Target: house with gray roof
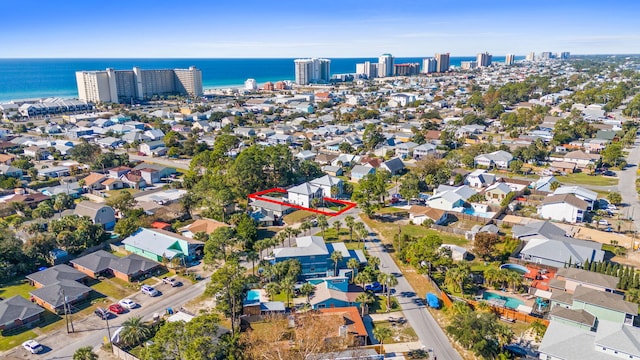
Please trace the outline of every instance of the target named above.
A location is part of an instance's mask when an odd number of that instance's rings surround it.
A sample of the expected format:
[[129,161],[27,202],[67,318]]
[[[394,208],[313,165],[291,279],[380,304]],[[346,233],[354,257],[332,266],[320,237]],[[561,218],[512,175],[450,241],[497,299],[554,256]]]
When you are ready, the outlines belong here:
[[64,311],[65,298],[67,303],[72,304],[88,299],[92,289],[80,282],[86,280],[86,275],[67,265],[61,264],[31,274],[26,277],[37,289],[30,292],[33,301],[39,305],[55,313],[60,313]]
[[319,178],[309,181],[310,184],[321,188],[324,197],[332,198],[336,198],[342,195],[343,189],[343,182],[340,178],[328,175],[326,175]]
[[83,273],[93,278],[97,278],[100,276],[113,276],[129,282],[154,271],[163,266],[159,263],[148,259],[135,254],[131,254],[124,257],[119,257],[107,252],[103,250],[100,250],[95,252],[73,260],[71,262],[74,268]]
[[74,214],[80,216],[85,216],[89,218],[94,224],[98,225],[102,225],[106,229],[111,231],[114,227],[116,222],[115,213],[114,209],[109,206],[102,203],[96,203],[89,201],[82,201],[75,205]]
[[371,166],[360,165],[356,165],[351,169],[350,178],[352,182],[357,182],[359,181],[367,175],[375,173],[375,168]]
[[513,155],[508,152],[501,150],[499,150],[494,152],[486,154],[480,154],[474,158],[474,165],[479,166],[483,166],[488,168],[492,168],[494,167],[503,169],[507,169],[510,163],[513,159]]
[[553,193],[553,195],[573,194],[578,198],[586,202],[587,202],[587,206],[588,210],[594,210],[594,205],[597,199],[598,194],[595,192],[587,189],[580,186],[568,186],[564,185],[557,188]]
[[589,204],[585,201],[568,192],[564,194],[552,195],[544,198],[538,210],[538,213],[542,218],[573,223],[582,222],[589,208]]
[[393,158],[389,160],[384,162],[380,165],[380,169],[382,169],[390,172],[392,176],[393,175],[396,175],[402,172],[405,168],[405,166],[403,162],[400,158]]
[[323,194],[323,190],[320,186],[314,185],[308,182],[287,189],[287,202],[298,205],[307,208],[311,208],[312,203],[314,199],[318,199],[322,200]]
[[560,268],[556,274],[556,280],[562,281],[562,290],[572,292],[580,285],[606,292],[611,292],[616,291],[619,280],[617,277],[581,269],[570,267],[572,268]]
[[19,327],[32,325],[40,320],[44,310],[43,308],[31,302],[19,295],[14,296],[0,301],[0,331],[11,330]]

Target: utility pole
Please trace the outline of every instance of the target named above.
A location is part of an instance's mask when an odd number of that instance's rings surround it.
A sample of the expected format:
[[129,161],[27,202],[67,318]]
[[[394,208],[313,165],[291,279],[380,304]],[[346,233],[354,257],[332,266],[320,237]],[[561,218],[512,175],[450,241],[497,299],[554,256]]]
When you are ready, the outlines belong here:
[[67,333],[70,333],[69,326],[69,320],[67,310],[66,302],[66,298],[64,294],[64,289],[63,291],[61,288],[60,293],[63,299],[63,306],[65,318],[66,326]]
[[[106,317],[105,315],[106,326],[107,324],[108,340],[109,344],[111,344],[111,336],[109,323],[108,320],[109,314],[108,312]],[[113,354],[113,346],[110,346],[111,351]]]

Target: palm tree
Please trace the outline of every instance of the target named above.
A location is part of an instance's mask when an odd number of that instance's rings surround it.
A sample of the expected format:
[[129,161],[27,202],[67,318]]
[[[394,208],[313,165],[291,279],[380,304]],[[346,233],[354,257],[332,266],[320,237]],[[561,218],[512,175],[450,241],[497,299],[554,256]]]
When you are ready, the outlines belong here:
[[361,271],[363,272],[359,272],[357,276],[355,277],[354,282],[361,285],[364,290],[366,283],[367,283],[371,281],[371,277],[370,273],[366,271]]
[[310,295],[314,292],[315,288],[311,283],[305,282],[300,288],[300,294],[304,295],[307,299],[307,303],[311,302],[310,301]]
[[341,252],[339,251],[333,251],[330,257],[332,261],[334,261],[335,266],[334,271],[334,276],[337,276],[338,272],[338,264],[343,258],[343,256]]
[[499,279],[501,274],[497,268],[492,267],[484,271],[484,278],[488,286],[494,287],[495,289],[495,284]]
[[367,309],[369,305],[369,304],[374,303],[376,299],[375,299],[374,295],[369,292],[364,292],[360,293],[356,298],[355,301],[361,304],[360,306],[361,310],[361,316],[364,317],[365,313],[365,309]]
[[274,296],[280,293],[280,286],[278,283],[270,282],[265,286],[265,290],[270,299],[273,299]]
[[312,226],[311,222],[307,221],[305,221],[301,223],[300,227],[301,231],[302,229],[305,233],[312,228]]
[[337,220],[333,222],[333,228],[335,229],[336,233],[336,237],[339,242],[340,236],[340,230],[342,226],[342,224],[340,220]]
[[288,240],[289,247],[291,247],[291,237],[293,234],[293,229],[291,228],[286,228],[284,231],[284,235]]
[[366,239],[369,235],[369,231],[366,228],[364,224],[365,223],[359,222],[357,223],[356,223],[355,227],[356,231],[357,229],[358,235],[362,240],[363,244],[363,248],[365,248],[366,244]]
[[381,262],[380,258],[374,256],[370,256],[367,260],[372,269],[378,269],[380,266]]
[[260,259],[260,258],[259,254],[255,251],[251,251],[247,253],[246,257],[247,261],[251,261],[252,265],[252,272],[254,276],[255,274],[255,262]]
[[292,228],[292,234],[294,238],[297,238],[302,232],[302,230],[298,228]]
[[532,322],[529,328],[535,335],[535,339],[536,341],[540,341],[544,335],[547,329],[547,326],[546,326],[541,322],[538,320],[534,320],[536,321]]
[[280,286],[281,290],[285,292],[286,298],[286,303],[288,307],[290,304],[290,297],[294,290],[295,282],[293,278],[291,277],[286,277],[281,281]]
[[382,346],[383,344],[384,339],[389,337],[392,336],[392,332],[390,328],[380,326],[376,326],[373,330],[373,333],[375,337]]
[[74,352],[73,356],[73,360],[98,360],[98,355],[94,353],[92,347],[90,346],[87,346],[79,348]]
[[356,271],[355,270],[359,268],[360,264],[360,263],[357,259],[353,258],[352,258],[348,260],[347,265],[348,268],[352,269],[352,273],[351,280],[352,284],[354,282],[355,274]]
[[328,222],[326,216],[322,215],[319,215],[317,218],[317,226],[321,228],[323,236],[324,238],[325,236],[325,231],[328,227]]
[[344,220],[345,220],[345,223],[349,230],[350,237],[350,241],[353,241],[353,233],[355,222],[355,220],[353,216],[346,216]]
[[141,343],[147,339],[151,336],[151,329],[146,323],[142,322],[142,318],[138,316],[130,318],[121,324],[123,328],[120,334],[121,342],[128,346],[133,347]]
[[464,279],[463,274],[457,266],[452,268],[448,269],[445,275],[445,284],[453,293],[458,291],[462,292]]
[[391,293],[391,288],[396,286],[397,284],[398,286],[398,282],[397,277],[392,274],[388,273],[381,273],[378,277],[378,281],[382,284],[384,285],[387,298],[387,308],[389,312],[391,308],[391,299],[390,301]]

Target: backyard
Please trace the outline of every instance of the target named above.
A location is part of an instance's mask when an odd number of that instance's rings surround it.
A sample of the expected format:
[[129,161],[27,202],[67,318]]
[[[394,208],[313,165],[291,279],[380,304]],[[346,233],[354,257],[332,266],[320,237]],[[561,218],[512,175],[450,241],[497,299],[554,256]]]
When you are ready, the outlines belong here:
[[564,184],[588,185],[599,186],[613,186],[618,184],[618,179],[616,178],[600,176],[595,176],[589,175],[585,173],[572,173],[565,176],[556,176],[557,180]]

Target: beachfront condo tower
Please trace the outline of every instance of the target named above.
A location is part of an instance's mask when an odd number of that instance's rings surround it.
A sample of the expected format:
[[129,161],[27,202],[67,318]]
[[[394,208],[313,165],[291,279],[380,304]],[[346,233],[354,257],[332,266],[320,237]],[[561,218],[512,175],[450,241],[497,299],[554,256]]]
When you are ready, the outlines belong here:
[[295,83],[298,85],[306,85],[314,83],[328,83],[330,79],[330,64],[332,62],[328,59],[323,59],[314,58],[310,59],[298,59],[294,60],[295,70]]

